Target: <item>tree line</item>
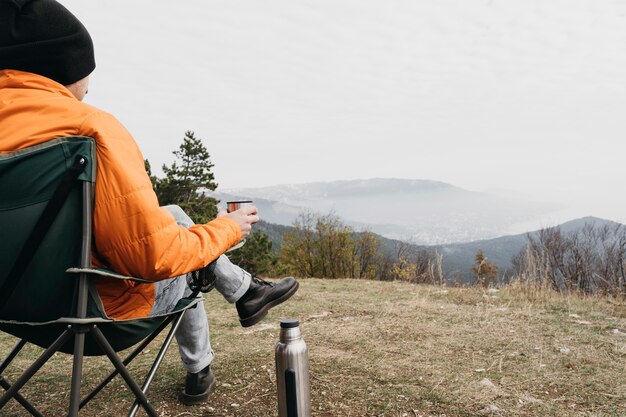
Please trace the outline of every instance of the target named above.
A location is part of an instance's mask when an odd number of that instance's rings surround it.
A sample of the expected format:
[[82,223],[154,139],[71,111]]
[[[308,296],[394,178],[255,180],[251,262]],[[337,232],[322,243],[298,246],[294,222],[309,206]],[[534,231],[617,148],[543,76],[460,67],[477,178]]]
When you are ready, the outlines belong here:
[[443,275],[441,267],[442,255],[418,249],[404,242],[396,242],[393,252],[383,250],[379,237],[370,231],[356,232],[350,227],[343,224],[337,216],[332,213],[323,215],[309,212],[304,212],[299,215],[293,224],[293,228],[284,234],[279,256],[279,265],[288,273],[303,277],[372,279],[385,281],[400,280],[418,283],[443,283]]

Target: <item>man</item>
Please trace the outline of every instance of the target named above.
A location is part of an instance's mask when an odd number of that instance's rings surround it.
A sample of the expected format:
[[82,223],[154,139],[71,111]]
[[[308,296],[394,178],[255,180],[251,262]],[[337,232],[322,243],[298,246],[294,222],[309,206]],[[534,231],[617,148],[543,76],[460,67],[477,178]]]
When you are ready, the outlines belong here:
[[[144,159],[130,133],[111,115],[81,102],[88,90],[89,74],[96,68],[92,41],[84,26],[66,9],[54,0],[0,0],[0,153],[6,153],[65,136],[89,136],[96,140],[97,164],[94,217],[94,264],[128,275],[157,281],[156,285],[136,285],[129,281],[100,279],[96,284],[107,315],[117,319],[142,317],[166,311],[185,293],[189,293],[185,277],[190,272],[206,267],[216,276],[216,289],[230,302],[235,303],[242,326],[252,326],[262,319],[270,308],[286,300],[296,292],[299,284],[290,277],[273,284],[259,280],[230,262],[222,253],[250,234],[251,226],[259,219],[255,207],[248,207],[231,213],[221,212],[216,220],[197,226],[177,207],[160,208],[144,166]],[[181,398],[186,405],[205,402],[215,382],[210,365],[213,357],[204,307],[193,309],[186,314],[176,335],[187,378]]]

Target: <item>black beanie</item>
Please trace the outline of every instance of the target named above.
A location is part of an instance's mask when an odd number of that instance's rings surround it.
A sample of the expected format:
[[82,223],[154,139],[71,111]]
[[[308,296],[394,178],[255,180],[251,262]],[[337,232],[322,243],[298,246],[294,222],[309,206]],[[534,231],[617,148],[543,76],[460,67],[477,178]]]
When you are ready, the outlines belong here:
[[0,69],[12,69],[35,73],[47,77],[64,85],[68,85],[80,80],[89,75],[95,68],[93,44],[89,33],[79,20],[63,6],[55,0],[0,0]]

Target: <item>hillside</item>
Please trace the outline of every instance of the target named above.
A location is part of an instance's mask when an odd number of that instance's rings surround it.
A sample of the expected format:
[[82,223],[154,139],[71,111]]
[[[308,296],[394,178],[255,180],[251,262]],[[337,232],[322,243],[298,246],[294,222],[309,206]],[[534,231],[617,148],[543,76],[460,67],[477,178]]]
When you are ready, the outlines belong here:
[[[517,417],[626,416],[626,387],[623,383],[626,358],[626,307],[615,300],[601,298],[568,296],[513,287],[487,292],[474,288],[445,288],[393,282],[306,279],[292,300],[274,309],[262,323],[249,329],[239,327],[235,309],[215,292],[209,293],[205,304],[211,328],[212,343],[217,355],[213,365],[218,384],[208,404],[195,407],[183,407],[177,400],[184,377],[176,347],[171,348],[149,392],[150,400],[163,417],[201,416],[210,417],[276,417],[274,352],[280,318],[296,318],[301,321],[303,336],[308,346],[313,417],[397,417],[434,416],[463,417],[487,415]],[[20,392],[38,405],[44,414],[57,415],[67,400],[71,361],[67,355],[57,355],[37,375],[35,384],[28,385]],[[80,413],[85,417],[122,416],[131,404],[128,390],[117,380]],[[108,369],[103,358],[86,358],[87,381],[94,382],[96,376],[104,376]],[[156,352],[139,355],[132,371],[147,370],[148,363]],[[0,333],[0,350],[6,352],[14,343],[14,339]],[[25,415],[12,400],[2,416]],[[22,353],[32,356],[41,349],[31,348]]]
[[[534,237],[538,236],[539,231],[530,231],[526,233],[470,242],[428,246],[409,244],[411,250],[416,251],[424,250],[443,254],[443,272],[450,282],[471,282],[473,275],[471,269],[474,263],[474,258],[477,251],[481,249],[487,257],[488,261],[497,264],[500,278],[509,278],[513,275],[512,264],[512,258],[521,252],[528,242],[528,236]],[[558,226],[563,233],[570,233],[582,230],[588,224],[598,228],[603,226],[616,227],[619,223],[590,216],[569,221]],[[277,225],[266,222],[261,222],[254,228],[268,233],[273,243],[274,250],[278,253],[282,240],[282,234],[293,227]],[[401,242],[378,235],[381,251],[391,255],[395,255],[396,249]]]
[[[477,251],[482,250],[490,262],[497,263],[500,276],[510,277],[514,272],[512,268],[512,258],[521,252],[528,242],[528,236],[534,237],[538,236],[538,231],[531,231],[527,233],[501,237],[494,239],[477,241],[473,242],[434,246],[427,249],[441,252],[444,257],[444,273],[449,277],[459,277],[467,279],[472,275],[471,268],[474,263],[474,258]],[[555,226],[560,228],[562,233],[567,234],[579,231],[588,225],[598,228],[605,226],[615,227],[619,224],[609,220],[589,216],[569,221]]]

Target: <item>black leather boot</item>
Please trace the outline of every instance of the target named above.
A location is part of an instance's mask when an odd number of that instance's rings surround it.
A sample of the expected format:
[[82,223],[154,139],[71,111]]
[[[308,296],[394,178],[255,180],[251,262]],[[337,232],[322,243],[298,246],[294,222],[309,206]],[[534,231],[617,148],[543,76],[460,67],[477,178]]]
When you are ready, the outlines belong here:
[[268,310],[290,298],[297,290],[299,286],[298,282],[292,277],[285,278],[275,283],[268,282],[258,278],[252,277],[249,289],[236,303],[236,307],[238,312],[240,322],[243,327],[249,327],[259,322],[267,314]]
[[185,405],[195,405],[205,403],[214,387],[216,381],[213,373],[209,365],[197,373],[187,373],[184,389],[180,396],[181,402]]

